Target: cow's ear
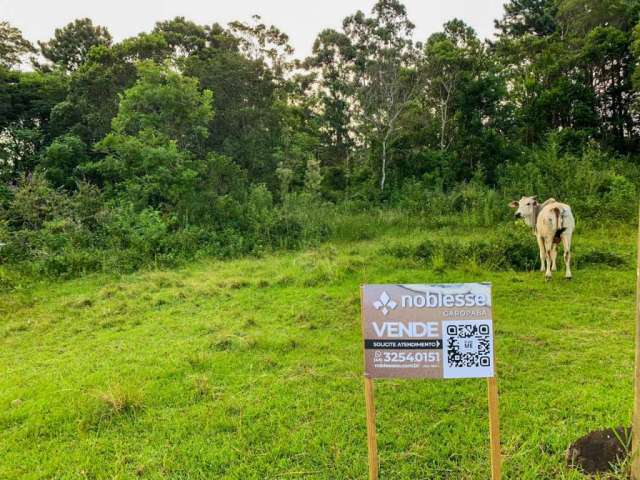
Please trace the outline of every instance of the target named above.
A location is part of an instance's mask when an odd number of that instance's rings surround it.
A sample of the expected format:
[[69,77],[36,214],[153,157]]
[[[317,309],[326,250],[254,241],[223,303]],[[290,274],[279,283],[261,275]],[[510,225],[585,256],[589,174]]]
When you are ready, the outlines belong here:
[[517,201],[513,201],[509,203],[509,207],[512,208],[518,208],[519,206],[519,202]]

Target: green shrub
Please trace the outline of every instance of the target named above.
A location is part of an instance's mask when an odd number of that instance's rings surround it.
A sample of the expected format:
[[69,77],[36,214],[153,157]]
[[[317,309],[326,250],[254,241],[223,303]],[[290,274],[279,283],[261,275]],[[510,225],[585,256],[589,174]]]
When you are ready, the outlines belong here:
[[636,186],[628,178],[612,172],[603,182],[602,189],[603,193],[602,197],[603,201],[601,206],[603,211],[602,214],[609,216],[609,220],[625,220],[634,217],[637,210],[637,195]]
[[617,268],[627,266],[629,262],[623,255],[612,251],[595,249],[589,249],[585,251],[579,251],[573,254],[573,259],[578,267],[601,265]]
[[8,205],[1,213],[2,217],[6,220],[12,229],[25,229],[36,230],[43,227],[45,222],[68,215],[70,210],[70,200],[68,196],[59,191],[52,188],[44,176],[39,172],[32,175],[22,177],[13,191]]
[[144,258],[152,257],[163,250],[165,241],[168,235],[170,220],[165,220],[157,210],[146,208],[140,211],[136,211],[132,204],[125,204],[104,211],[102,218],[102,227],[106,235],[108,246],[115,249],[132,250]]
[[403,211],[421,216],[427,224],[436,226],[451,225],[480,226],[489,226],[497,224],[506,217],[507,213],[506,201],[497,191],[483,184],[480,178],[481,172],[470,182],[463,182],[446,191],[443,189],[442,182],[427,186],[425,182],[414,179],[409,179],[404,182],[402,187],[394,197],[394,205]]
[[419,244],[414,251],[415,258],[430,263],[436,260],[450,266],[457,266],[472,263],[478,264],[493,270],[533,270],[539,260],[536,239],[528,232],[518,229],[503,227],[490,239],[459,240],[455,239],[438,241],[427,240]]
[[0,292],[8,292],[13,290],[19,285],[18,276],[13,273],[2,268],[0,268]]
[[[496,227],[491,237],[463,241],[450,238],[438,242],[431,240],[417,244],[392,244],[381,249],[381,254],[402,258],[413,258],[439,267],[474,264],[497,270],[531,270],[539,264],[537,244],[528,228],[507,223],[513,216],[506,203],[523,194],[537,194],[541,200],[551,196],[571,204],[579,223],[591,220],[617,222],[635,219],[640,169],[629,161],[593,148],[566,152],[553,139],[543,148],[527,150],[521,160],[512,162],[497,172],[497,189],[486,185],[484,173],[479,169],[469,181],[456,183],[443,177],[437,169],[418,178],[409,178],[387,194],[371,193],[362,185],[347,193],[341,205],[328,204],[317,191],[289,192],[275,197],[266,185],[248,185],[244,171],[229,158],[212,154],[202,161],[191,155],[179,181],[169,167],[187,157],[163,154],[176,147],[160,142],[164,148],[156,151],[153,142],[144,145],[147,153],[167,167],[151,184],[137,173],[128,177],[128,195],[117,196],[121,186],[104,188],[79,181],[69,193],[52,187],[42,172],[21,178],[16,186],[4,189],[0,206],[0,263],[23,264],[37,274],[70,277],[97,270],[122,272],[150,266],[172,266],[200,255],[228,258],[278,249],[294,249],[315,246],[329,238],[350,242],[370,239],[383,234],[411,232],[418,227]],[[576,265],[624,265],[626,258],[611,252],[589,250],[575,254]],[[49,153],[51,162],[71,168],[76,138],[60,138]],[[167,197],[168,179],[183,186]],[[349,182],[357,182],[360,177],[356,174]],[[103,159],[104,168],[112,164]]]
[[45,172],[47,178],[55,187],[64,187],[68,189],[74,189],[76,185],[76,168],[80,165],[88,161],[87,146],[78,136],[71,134],[67,134],[55,139],[47,148],[44,153],[41,165]]
[[512,199],[519,198],[523,195],[537,195],[541,201],[551,197],[571,205],[576,217],[592,220],[615,221],[627,221],[634,218],[637,210],[637,185],[640,178],[637,166],[624,158],[617,157],[595,148],[588,148],[579,154],[562,152],[557,142],[551,139],[544,149],[539,148],[528,151],[524,161],[507,164],[499,177],[498,183],[505,196]]
[[[385,255],[401,259],[416,257],[418,256],[416,249],[409,245],[401,243],[391,243],[393,244],[388,244],[381,248],[379,253],[382,255]],[[427,242],[423,242],[423,244]]]
[[328,237],[331,232],[332,211],[328,205],[322,203],[318,197],[309,193],[296,193],[286,195],[281,206],[276,209],[270,232],[270,236],[274,246],[281,248],[298,248],[316,245]]
[[495,241],[497,254],[502,259],[498,264],[502,269],[527,270],[533,270],[539,266],[539,251],[536,239],[529,229],[523,225],[519,224],[518,226],[507,225],[499,229]]
[[88,250],[82,250],[71,248],[66,248],[59,251],[35,260],[32,264],[32,270],[37,274],[43,274],[52,277],[70,278],[75,277],[102,269],[102,264],[100,252]]

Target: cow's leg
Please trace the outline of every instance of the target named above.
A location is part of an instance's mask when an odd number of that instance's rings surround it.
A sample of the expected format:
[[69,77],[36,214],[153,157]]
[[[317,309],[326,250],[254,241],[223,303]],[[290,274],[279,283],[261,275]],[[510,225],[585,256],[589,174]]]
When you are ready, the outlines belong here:
[[551,256],[552,262],[551,269],[554,273],[557,269],[557,266],[556,262],[557,256],[557,244],[552,242],[551,251]]
[[570,279],[572,278],[572,275],[570,267],[571,257],[571,234],[564,234],[561,238],[563,243],[565,270],[565,278]]
[[544,241],[542,237],[538,235],[537,240],[539,248],[540,264],[541,262],[540,270],[541,272],[545,271],[545,250]]
[[546,264],[545,279],[550,280],[552,276],[551,269],[552,262],[552,258],[553,240],[548,238],[543,238],[545,249],[545,256]]

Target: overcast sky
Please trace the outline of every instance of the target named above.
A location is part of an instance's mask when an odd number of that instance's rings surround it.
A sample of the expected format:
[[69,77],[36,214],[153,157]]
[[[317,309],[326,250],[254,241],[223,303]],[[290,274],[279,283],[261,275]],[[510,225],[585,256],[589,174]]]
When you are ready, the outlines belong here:
[[[116,41],[152,29],[155,22],[177,16],[184,16],[200,24],[225,23],[234,20],[249,20],[252,14],[260,14],[264,22],[275,25],[289,35],[297,57],[303,57],[309,54],[316,35],[323,29],[328,27],[339,28],[343,18],[359,9],[368,13],[375,0],[325,0],[312,2],[304,0],[71,0],[0,0],[0,20],[6,20],[22,30],[24,36],[35,44],[36,40],[47,40],[52,36],[55,28],[62,26],[76,18],[89,17],[96,23],[107,27]],[[439,30],[444,22],[453,18],[460,18],[475,29],[481,38],[491,37],[493,33],[493,20],[501,16],[504,0],[404,0],[410,18],[416,26],[415,40],[425,40],[428,35]]]

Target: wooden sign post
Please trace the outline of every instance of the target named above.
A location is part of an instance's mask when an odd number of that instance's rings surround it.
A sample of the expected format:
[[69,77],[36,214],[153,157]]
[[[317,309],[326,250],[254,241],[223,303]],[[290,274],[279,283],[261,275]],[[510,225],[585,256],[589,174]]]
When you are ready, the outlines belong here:
[[487,378],[490,446],[491,480],[499,480],[501,475],[500,429],[499,422],[498,391],[495,370],[495,356],[493,336],[493,316],[490,284],[483,283],[427,285],[361,285],[361,315],[364,346],[364,382],[368,446],[369,480],[378,480],[379,469],[376,434],[376,417],[374,397],[374,378]]
[[376,425],[376,418],[374,398],[374,392],[373,381],[371,378],[365,377],[364,381],[365,389],[366,414],[367,424],[368,452],[369,474],[369,478],[376,480],[378,479],[378,459],[377,448]]
[[495,376],[487,379],[488,392],[489,422],[490,447],[491,465],[491,479],[496,480],[501,479],[501,469],[502,465],[501,460],[500,437],[499,407],[497,381]]
[[636,321],[635,344],[635,362],[634,385],[634,399],[632,429],[632,446],[631,453],[632,457],[631,468],[631,478],[634,480],[640,480],[640,379],[640,216],[639,218],[637,245],[638,249],[637,251],[636,292]]

